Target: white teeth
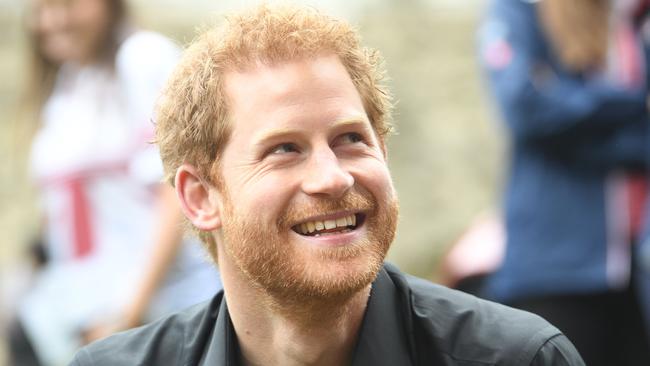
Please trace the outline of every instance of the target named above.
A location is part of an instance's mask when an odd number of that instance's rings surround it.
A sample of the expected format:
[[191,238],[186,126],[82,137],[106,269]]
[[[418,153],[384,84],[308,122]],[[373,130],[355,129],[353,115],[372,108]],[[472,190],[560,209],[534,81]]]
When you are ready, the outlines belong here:
[[[342,217],[335,220],[313,221],[302,223],[297,226],[297,230],[302,234],[314,233],[315,231],[319,231],[333,229],[338,227],[345,228],[349,226],[356,226],[356,217],[354,214],[348,216]],[[319,235],[317,232],[315,235]]]

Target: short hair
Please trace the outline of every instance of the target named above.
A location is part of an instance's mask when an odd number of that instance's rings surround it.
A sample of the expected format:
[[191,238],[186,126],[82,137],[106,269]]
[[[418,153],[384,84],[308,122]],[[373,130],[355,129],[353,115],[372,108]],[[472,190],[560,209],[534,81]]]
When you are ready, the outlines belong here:
[[[171,77],[157,105],[156,118],[156,137],[165,171],[165,179],[172,184],[178,167],[185,163],[193,165],[202,179],[209,183],[219,185],[218,165],[221,151],[230,137],[231,127],[228,118],[228,99],[223,86],[225,73],[244,70],[259,63],[270,64],[328,54],[336,55],[346,69],[360,95],[366,112],[375,131],[382,142],[392,130],[391,120],[392,98],[384,84],[385,76],[382,59],[377,51],[361,46],[357,31],[345,22],[327,16],[312,8],[283,5],[264,4],[247,11],[226,16],[224,23],[203,33],[189,46]],[[199,233],[204,242],[210,235]]]

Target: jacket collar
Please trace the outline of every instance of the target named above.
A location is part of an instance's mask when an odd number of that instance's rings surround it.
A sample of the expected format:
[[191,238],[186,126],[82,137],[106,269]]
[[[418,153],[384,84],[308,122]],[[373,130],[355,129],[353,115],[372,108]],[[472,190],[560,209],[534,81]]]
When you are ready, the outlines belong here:
[[[368,304],[353,357],[352,366],[378,365],[413,365],[412,358],[409,351],[407,327],[405,320],[404,304],[400,304],[400,297],[397,289],[385,269],[382,268],[373,284]],[[217,365],[234,366],[239,365],[238,356],[239,350],[235,332],[230,319],[224,296],[218,309],[213,310],[216,314],[216,323],[199,366]]]
[[371,293],[359,336],[352,364],[353,366],[370,365],[412,365],[411,357],[408,344],[407,326],[404,315],[405,304],[400,304],[400,298],[397,288],[383,267],[372,285]]
[[239,366],[238,357],[239,349],[235,331],[234,331],[228,311],[224,295],[218,309],[214,309],[213,312],[216,313],[216,322],[206,349],[198,366],[212,366],[216,365],[233,366]]

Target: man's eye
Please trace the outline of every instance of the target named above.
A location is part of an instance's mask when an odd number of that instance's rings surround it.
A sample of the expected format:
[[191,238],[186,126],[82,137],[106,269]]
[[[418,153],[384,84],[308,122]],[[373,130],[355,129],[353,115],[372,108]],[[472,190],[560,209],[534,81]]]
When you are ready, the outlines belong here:
[[277,146],[273,148],[270,152],[272,154],[284,154],[294,152],[298,152],[298,149],[296,145],[292,143],[285,143]]
[[341,136],[341,142],[344,143],[354,143],[361,142],[363,141],[363,137],[361,134],[352,132],[354,133],[347,133]]

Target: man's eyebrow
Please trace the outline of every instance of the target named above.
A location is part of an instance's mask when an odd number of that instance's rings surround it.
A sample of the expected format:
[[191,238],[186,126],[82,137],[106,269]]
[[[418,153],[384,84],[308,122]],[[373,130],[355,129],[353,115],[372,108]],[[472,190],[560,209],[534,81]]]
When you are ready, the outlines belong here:
[[366,130],[369,126],[369,125],[368,121],[364,118],[359,116],[360,117],[352,117],[340,120],[333,123],[332,127],[337,128],[345,127],[350,126],[363,126]]
[[262,144],[266,141],[275,140],[279,138],[297,133],[299,131],[295,128],[287,127],[283,127],[262,132],[254,137],[254,144],[257,145]]
[[[266,141],[275,140],[287,136],[294,134],[299,133],[300,129],[293,127],[283,127],[279,128],[266,131],[262,132],[254,138],[255,144],[258,145]],[[369,125],[366,119],[360,116],[356,116],[343,119],[333,122],[330,126],[330,128],[344,128],[350,126],[363,126],[364,129],[368,129]]]

